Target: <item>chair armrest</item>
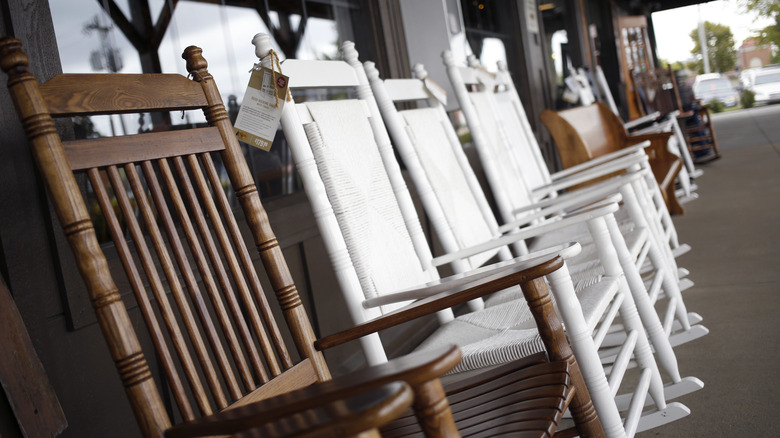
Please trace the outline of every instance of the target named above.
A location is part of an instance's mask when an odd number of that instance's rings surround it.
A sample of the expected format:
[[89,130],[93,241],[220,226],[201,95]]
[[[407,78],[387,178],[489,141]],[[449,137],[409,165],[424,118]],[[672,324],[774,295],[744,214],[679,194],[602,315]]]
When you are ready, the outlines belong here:
[[[511,213],[516,215],[527,212],[531,213],[517,220],[500,226],[498,231],[502,233],[530,223],[535,220],[586,205],[618,191],[624,185],[632,182],[641,176],[643,170],[634,170],[627,173],[613,177],[579,189],[562,194],[553,198],[548,198],[533,204],[515,210]],[[643,156],[643,160],[648,159]]]
[[[547,275],[563,266],[564,260],[558,253],[548,254],[542,256],[529,258],[519,262],[514,260],[484,267],[464,275],[455,275],[416,289],[411,289],[395,295],[402,295],[402,301],[424,297],[404,307],[346,330],[321,338],[315,342],[315,347],[321,351],[362,337],[466,302]],[[379,297],[367,304],[376,305],[388,304],[381,301],[384,297]],[[574,243],[574,248],[579,250],[579,244]]]
[[[417,387],[436,380],[454,367],[462,359],[459,347],[449,346],[413,353],[380,365],[368,367],[327,381],[321,382],[266,399],[233,408],[228,408],[220,412],[178,425],[166,431],[165,437],[172,438],[234,434],[249,429],[272,424],[282,418],[305,411],[320,410],[326,415],[307,415],[307,419],[318,419],[336,416],[365,415],[352,409],[343,409],[350,407],[350,400],[354,400],[356,406],[379,402],[392,397],[409,397],[407,408],[412,400],[411,392],[406,385]],[[331,405],[335,402],[344,402],[335,410]]]
[[640,134],[629,136],[627,140],[632,146],[635,145],[637,146],[641,143],[649,142],[651,144],[647,144],[643,147],[647,147],[653,144],[666,144],[671,136],[675,133],[671,132],[659,132],[657,133],[652,133]]
[[647,115],[625,123],[623,125],[626,130],[629,130],[646,123],[654,121],[660,118],[661,116],[660,112],[657,111]]
[[535,196],[542,196],[554,192],[572,187],[594,179],[609,175],[619,171],[628,169],[635,165],[640,163],[643,158],[644,153],[643,149],[649,144],[642,144],[632,145],[628,153],[620,154],[620,150],[614,154],[619,154],[619,158],[609,160],[597,166],[587,170],[579,172],[557,180],[552,183],[532,189]]
[[[614,204],[614,206],[608,206],[598,209],[588,209],[571,213],[557,220],[553,220],[530,226],[518,230],[514,230],[517,226],[511,228],[513,232],[499,236],[489,241],[440,256],[433,259],[432,264],[437,267],[458,260],[496,248],[508,245],[518,241],[528,239],[559,230],[570,226],[588,221],[594,217],[611,213],[618,210],[617,204],[620,200],[619,194],[617,197],[608,200],[610,204]],[[602,196],[599,200],[605,198]],[[561,209],[555,209],[556,212]],[[581,202],[579,206],[583,206]]]
[[578,173],[600,166],[605,163],[633,154],[640,150],[641,148],[637,146],[631,146],[592,159],[585,162],[551,174],[551,179],[554,181],[558,181],[572,176]]

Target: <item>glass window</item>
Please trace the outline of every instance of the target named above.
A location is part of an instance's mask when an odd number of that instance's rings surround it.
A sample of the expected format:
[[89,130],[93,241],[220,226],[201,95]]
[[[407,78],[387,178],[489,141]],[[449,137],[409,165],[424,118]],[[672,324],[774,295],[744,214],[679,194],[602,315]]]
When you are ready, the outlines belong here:
[[[50,4],[63,70],[67,73],[89,73],[102,72],[139,73],[156,71],[149,59],[157,57],[160,72],[188,75],[181,55],[186,46],[195,45],[202,48],[232,120],[238,113],[253,65],[257,61],[251,41],[258,32],[290,36],[286,41],[273,41],[274,48],[281,58],[294,57],[305,59],[333,59],[338,57],[338,48],[341,41],[353,38],[353,26],[367,26],[367,20],[358,20],[360,9],[356,0],[315,0],[290,4],[278,2],[278,7],[284,6],[284,11],[266,10],[265,18],[255,9],[196,1],[177,1],[155,54],[141,54],[133,45],[102,6],[109,6],[94,0],[52,0]],[[78,137],[111,136],[133,134],[154,129],[166,129],[205,124],[205,118],[199,110],[152,117],[149,113],[91,117],[74,120]],[[279,131],[269,153],[243,144],[247,160],[263,199],[292,193],[300,189],[286,142]],[[169,0],[117,0],[115,5],[128,21],[132,20],[130,5],[134,2],[147,2],[154,26],[164,9],[174,3]],[[145,35],[140,37],[145,42],[154,41],[154,36]],[[277,2],[269,2],[272,9],[276,7]]]

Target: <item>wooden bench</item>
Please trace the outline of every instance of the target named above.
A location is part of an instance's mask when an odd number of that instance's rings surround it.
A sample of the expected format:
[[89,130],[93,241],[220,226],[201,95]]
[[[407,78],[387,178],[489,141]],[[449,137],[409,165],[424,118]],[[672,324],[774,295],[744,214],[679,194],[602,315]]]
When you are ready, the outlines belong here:
[[564,168],[568,168],[606,154],[649,140],[651,144],[644,149],[649,157],[652,170],[671,214],[683,214],[684,210],[677,199],[675,192],[675,181],[682,166],[682,159],[668,151],[667,144],[672,133],[658,133],[629,136],[620,119],[604,104],[596,103],[592,105],[579,107],[556,112],[549,110],[542,111],[540,118],[551,134],[555,142]]

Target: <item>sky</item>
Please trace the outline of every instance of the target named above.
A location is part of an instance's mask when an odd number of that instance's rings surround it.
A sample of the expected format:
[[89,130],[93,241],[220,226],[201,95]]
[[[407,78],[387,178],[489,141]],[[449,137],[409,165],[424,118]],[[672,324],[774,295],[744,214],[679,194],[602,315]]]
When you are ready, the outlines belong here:
[[652,18],[655,31],[659,58],[672,62],[686,60],[691,57],[693,42],[689,35],[692,30],[696,29],[700,18],[699,11],[701,11],[701,20],[729,26],[734,36],[736,47],[740,46],[743,40],[751,36],[751,32],[772,24],[771,20],[764,18],[759,19],[755,14],[743,12],[739,8],[736,0],[720,0],[702,4],[653,13]]

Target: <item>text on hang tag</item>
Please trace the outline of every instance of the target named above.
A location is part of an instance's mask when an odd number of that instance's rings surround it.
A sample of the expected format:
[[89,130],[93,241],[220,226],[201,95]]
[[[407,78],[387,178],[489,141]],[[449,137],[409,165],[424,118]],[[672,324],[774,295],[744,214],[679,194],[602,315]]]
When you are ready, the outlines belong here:
[[289,83],[289,77],[265,67],[260,67],[253,70],[234,127],[234,131],[238,140],[265,151],[269,151],[275,137],[288,91]]

